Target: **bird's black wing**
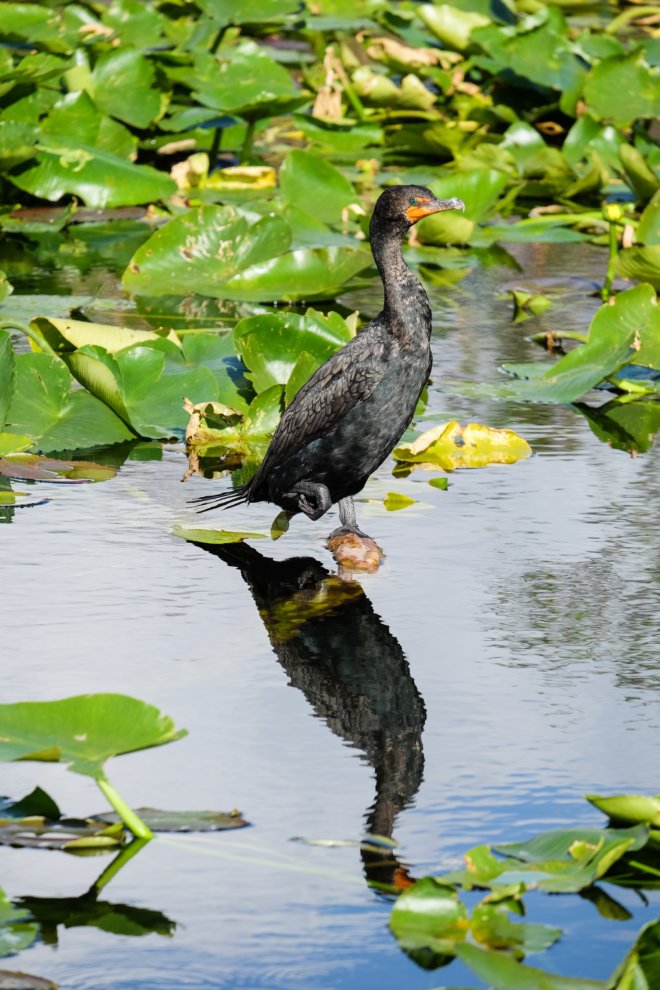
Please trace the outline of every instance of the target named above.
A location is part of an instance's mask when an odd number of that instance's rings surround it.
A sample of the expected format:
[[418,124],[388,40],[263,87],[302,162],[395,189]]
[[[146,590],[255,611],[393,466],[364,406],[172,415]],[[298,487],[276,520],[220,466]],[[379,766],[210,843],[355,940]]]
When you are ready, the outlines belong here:
[[386,361],[374,361],[375,353],[386,346],[379,323],[376,319],[369,327],[330,357],[312,376],[296,395],[282,417],[262,463],[249,488],[251,493],[255,493],[274,467],[282,463],[319,437],[330,435],[350,410],[369,397],[382,379],[386,369]]

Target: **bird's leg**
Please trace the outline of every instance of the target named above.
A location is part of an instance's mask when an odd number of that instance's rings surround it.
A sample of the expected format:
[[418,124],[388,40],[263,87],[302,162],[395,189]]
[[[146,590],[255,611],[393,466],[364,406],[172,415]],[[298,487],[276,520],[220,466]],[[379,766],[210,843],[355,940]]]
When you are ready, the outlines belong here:
[[340,521],[342,525],[332,533],[330,538],[345,535],[349,533],[354,533],[361,537],[366,537],[366,534],[361,531],[357,524],[355,508],[352,497],[349,496],[338,501]]
[[292,496],[296,501],[298,509],[312,520],[318,520],[332,506],[332,500],[327,486],[321,483],[306,481],[302,481],[295,484],[285,496]]

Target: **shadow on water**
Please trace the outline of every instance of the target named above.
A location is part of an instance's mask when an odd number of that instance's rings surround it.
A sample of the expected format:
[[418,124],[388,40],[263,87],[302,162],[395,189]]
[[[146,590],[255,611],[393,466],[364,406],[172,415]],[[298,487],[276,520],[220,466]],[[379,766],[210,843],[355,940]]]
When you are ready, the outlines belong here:
[[[412,678],[404,651],[375,610],[359,582],[338,577],[312,557],[296,557],[277,562],[244,543],[219,545],[195,544],[238,570],[249,587],[278,660],[288,675],[289,683],[301,691],[313,709],[333,733],[363,752],[376,773],[376,798],[364,817],[367,834],[391,838],[398,813],[411,803],[422,782],[424,762],[422,732],[426,717],[425,704]],[[407,872],[389,847],[361,849],[366,880],[379,888],[404,887],[410,883]]]

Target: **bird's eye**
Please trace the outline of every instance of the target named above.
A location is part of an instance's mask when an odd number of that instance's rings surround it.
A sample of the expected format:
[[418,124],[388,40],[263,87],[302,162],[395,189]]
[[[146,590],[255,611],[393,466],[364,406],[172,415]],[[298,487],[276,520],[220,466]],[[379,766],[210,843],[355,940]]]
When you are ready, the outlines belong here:
[[411,198],[410,201],[410,205],[413,206],[417,205],[417,199],[413,198]]

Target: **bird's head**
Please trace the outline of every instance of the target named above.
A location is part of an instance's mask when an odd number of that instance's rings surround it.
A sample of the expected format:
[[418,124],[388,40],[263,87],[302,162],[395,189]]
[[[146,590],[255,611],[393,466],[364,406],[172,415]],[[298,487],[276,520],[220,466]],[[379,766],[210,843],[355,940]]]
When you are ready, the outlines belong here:
[[464,202],[457,198],[443,200],[439,199],[427,188],[416,185],[401,185],[386,188],[377,201],[372,218],[372,224],[380,228],[388,227],[398,230],[403,233],[424,217],[443,211],[454,209],[465,210]]

